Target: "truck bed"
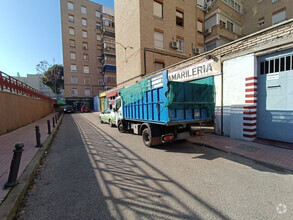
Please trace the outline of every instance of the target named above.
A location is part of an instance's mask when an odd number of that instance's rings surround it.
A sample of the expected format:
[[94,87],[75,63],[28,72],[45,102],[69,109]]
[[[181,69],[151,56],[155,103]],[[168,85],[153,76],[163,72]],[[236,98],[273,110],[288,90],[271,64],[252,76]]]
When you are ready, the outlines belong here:
[[[201,121],[211,120],[212,116],[208,114],[208,111],[205,105],[194,105],[194,95],[190,88],[195,87],[195,85],[189,88],[179,90],[180,94],[177,94],[178,98],[170,101],[170,87],[169,87],[167,71],[163,71],[163,72],[145,79],[144,86],[134,85],[120,91],[123,104],[122,109],[123,118],[129,120],[134,121],[154,123],[170,126],[170,125],[186,123],[195,123]],[[186,86],[177,82],[176,85]],[[143,92],[140,87],[144,87]],[[128,100],[132,99],[132,101]]]

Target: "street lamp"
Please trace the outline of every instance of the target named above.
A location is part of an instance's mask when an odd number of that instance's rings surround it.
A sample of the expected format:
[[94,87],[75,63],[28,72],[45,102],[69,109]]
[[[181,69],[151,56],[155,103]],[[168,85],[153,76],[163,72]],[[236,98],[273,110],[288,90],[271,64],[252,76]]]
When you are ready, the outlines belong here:
[[125,46],[119,42],[116,41],[115,43],[123,47],[125,52],[125,58],[124,59],[127,64],[126,55],[126,51],[128,48],[133,49],[135,49],[131,46]]
[[123,47],[126,52],[127,47],[128,48],[133,49],[133,47],[131,46],[125,46],[122,44],[118,42],[114,42],[117,44],[118,44]]
[[[125,46],[119,42],[116,41],[115,44],[117,44],[123,47],[125,52],[124,54],[125,58],[124,56],[125,63],[127,63],[126,55],[126,51],[129,47],[129,49],[135,49],[131,46]],[[124,72],[123,74],[123,87],[124,85]],[[124,64],[123,66],[123,71],[124,69]]]

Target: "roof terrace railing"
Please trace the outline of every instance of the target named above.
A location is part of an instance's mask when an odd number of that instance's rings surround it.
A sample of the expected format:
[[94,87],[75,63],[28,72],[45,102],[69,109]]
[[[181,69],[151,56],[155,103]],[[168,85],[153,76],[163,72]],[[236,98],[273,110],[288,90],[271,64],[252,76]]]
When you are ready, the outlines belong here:
[[38,98],[44,100],[50,101],[51,102],[56,103],[56,100],[53,99],[43,94],[37,90],[30,86],[12,77],[1,71],[0,72],[0,91],[3,91],[16,94],[34,98]]

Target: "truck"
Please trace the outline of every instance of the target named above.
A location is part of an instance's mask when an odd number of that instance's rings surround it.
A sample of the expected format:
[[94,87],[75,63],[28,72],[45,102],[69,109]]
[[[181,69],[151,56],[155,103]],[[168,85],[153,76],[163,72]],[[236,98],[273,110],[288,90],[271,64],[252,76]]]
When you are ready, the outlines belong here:
[[166,70],[144,79],[128,87],[121,89],[120,94],[115,100],[116,124],[120,132],[130,132],[135,134],[142,135],[143,142],[147,147],[151,147],[157,145],[185,139],[198,135],[202,135],[202,130],[194,127],[213,120],[215,104],[215,90],[213,82],[213,78],[211,79],[198,82],[177,82],[168,80],[168,71]]

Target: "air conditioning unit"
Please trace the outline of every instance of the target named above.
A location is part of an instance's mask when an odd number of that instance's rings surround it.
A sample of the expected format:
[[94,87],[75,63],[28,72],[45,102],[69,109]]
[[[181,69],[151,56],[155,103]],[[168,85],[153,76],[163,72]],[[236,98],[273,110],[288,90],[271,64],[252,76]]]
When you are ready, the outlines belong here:
[[193,48],[192,51],[194,55],[197,55],[201,53],[201,52],[200,48]]
[[178,45],[177,41],[171,41],[170,43],[170,47],[174,49],[178,49]]
[[212,28],[211,27],[205,30],[205,35],[208,35],[212,33]]

